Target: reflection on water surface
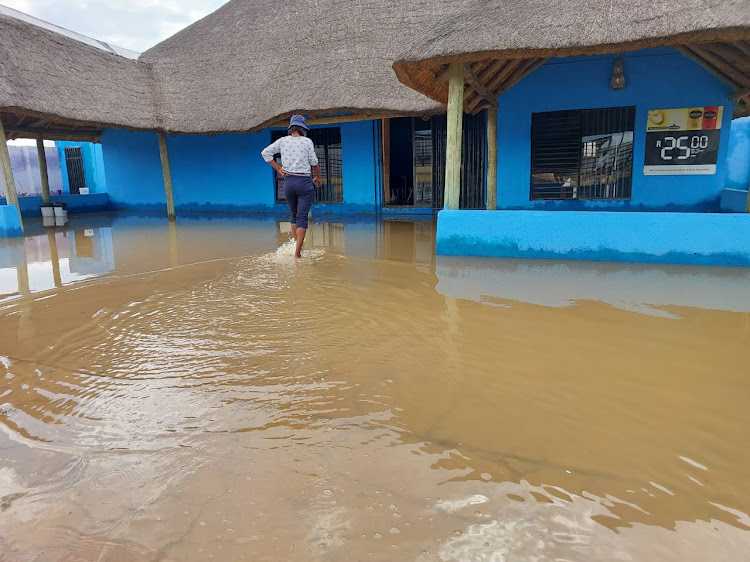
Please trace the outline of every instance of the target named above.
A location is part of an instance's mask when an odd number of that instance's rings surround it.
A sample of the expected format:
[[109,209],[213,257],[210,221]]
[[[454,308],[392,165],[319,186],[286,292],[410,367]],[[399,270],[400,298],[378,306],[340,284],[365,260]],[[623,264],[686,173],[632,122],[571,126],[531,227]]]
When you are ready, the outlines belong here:
[[310,229],[307,256],[298,262],[276,249],[288,239],[288,224],[272,220],[183,218],[173,225],[162,219],[116,215],[72,220],[70,230],[46,232],[29,226],[26,239],[0,245],[0,356],[0,495],[4,496],[0,530],[0,556],[13,560],[351,560],[742,560],[750,550],[750,490],[746,441],[750,323],[748,270],[435,257],[432,222],[374,221],[317,224]]

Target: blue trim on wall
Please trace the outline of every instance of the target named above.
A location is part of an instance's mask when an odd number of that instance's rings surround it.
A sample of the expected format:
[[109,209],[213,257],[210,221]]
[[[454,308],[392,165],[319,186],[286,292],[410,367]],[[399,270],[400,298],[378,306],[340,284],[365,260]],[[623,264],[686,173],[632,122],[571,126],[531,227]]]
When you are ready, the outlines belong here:
[[[622,54],[627,84],[622,91],[613,91],[609,85],[615,55],[605,55],[551,59],[526,78],[512,87],[499,98],[498,149],[498,209],[588,210],[694,212],[718,211],[727,168],[726,162],[733,105],[728,98],[730,93],[727,86],[692,60],[669,47]],[[632,198],[628,201],[530,201],[530,137],[532,113],[563,110],[636,106]],[[716,175],[708,176],[647,176],[643,174],[645,147],[646,123],[649,109],[714,106],[724,106],[719,158]]]
[[450,255],[644,262],[750,266],[750,214],[645,213],[579,212],[551,213],[540,211],[462,211],[447,210],[439,212],[435,251],[440,255]]
[[[50,198],[51,202],[63,202],[67,204],[68,214],[73,214],[101,212],[113,210],[107,193],[96,193],[98,194],[80,195],[64,195],[60,196],[54,195]],[[21,209],[21,213],[23,217],[40,217],[41,213],[40,209],[42,202],[41,196],[28,196],[26,197],[19,197],[19,205]],[[0,196],[0,205],[6,205],[6,199]]]

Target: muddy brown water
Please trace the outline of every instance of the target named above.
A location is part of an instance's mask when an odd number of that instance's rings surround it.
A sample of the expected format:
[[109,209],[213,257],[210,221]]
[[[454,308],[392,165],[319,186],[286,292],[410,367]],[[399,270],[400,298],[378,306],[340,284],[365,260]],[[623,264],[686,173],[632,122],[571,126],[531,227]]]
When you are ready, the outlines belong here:
[[423,560],[568,561],[587,560],[750,561],[750,271],[746,269],[434,257],[433,223],[373,220],[312,226],[304,258],[297,263],[281,245],[288,239],[288,225],[271,219],[186,218],[171,226],[161,218],[118,216],[76,218],[69,228],[46,232],[38,225],[29,226],[26,239],[0,243],[0,550],[1,560]]

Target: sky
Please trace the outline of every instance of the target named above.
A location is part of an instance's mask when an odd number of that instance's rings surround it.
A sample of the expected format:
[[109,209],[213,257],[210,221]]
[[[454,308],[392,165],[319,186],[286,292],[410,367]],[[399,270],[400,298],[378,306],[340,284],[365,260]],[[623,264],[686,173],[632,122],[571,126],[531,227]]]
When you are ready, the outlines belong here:
[[111,44],[138,52],[142,52],[220,7],[228,0],[0,0],[1,4],[62,27]]

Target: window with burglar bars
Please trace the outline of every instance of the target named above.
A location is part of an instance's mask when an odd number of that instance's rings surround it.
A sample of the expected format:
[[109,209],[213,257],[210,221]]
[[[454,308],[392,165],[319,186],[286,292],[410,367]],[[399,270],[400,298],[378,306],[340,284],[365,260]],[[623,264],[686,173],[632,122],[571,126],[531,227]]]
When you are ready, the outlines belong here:
[[[319,163],[320,175],[322,186],[316,189],[315,198],[315,203],[339,203],[343,202],[342,154],[341,145],[341,131],[338,127],[312,129],[308,131],[308,137],[314,142],[315,150]],[[275,185],[276,201],[280,203],[286,202],[283,189],[284,177],[273,170]],[[271,143],[286,135],[286,131],[271,131]],[[277,163],[281,164],[280,154],[276,154],[275,159]]]
[[82,153],[81,147],[66,147],[64,150],[70,190],[70,194],[80,194],[80,187],[86,187],[85,177]]
[[631,198],[635,107],[630,107],[603,109],[559,111],[532,114],[531,143],[531,177],[530,200],[603,200],[626,199]]

